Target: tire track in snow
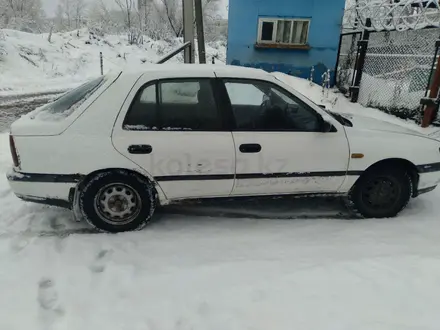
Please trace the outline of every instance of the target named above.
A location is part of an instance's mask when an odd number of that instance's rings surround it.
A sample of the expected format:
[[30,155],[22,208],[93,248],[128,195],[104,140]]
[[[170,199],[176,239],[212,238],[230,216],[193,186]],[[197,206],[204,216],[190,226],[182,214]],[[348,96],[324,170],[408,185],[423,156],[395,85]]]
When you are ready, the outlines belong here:
[[[304,206],[299,210],[292,206],[291,212],[287,213],[285,211],[279,214],[274,213],[270,214],[266,213],[260,214],[254,210],[244,208],[239,211],[233,211],[227,208],[197,206],[193,207],[175,205],[171,206],[167,206],[157,210],[156,221],[145,228],[145,230],[162,226],[169,226],[170,222],[191,221],[199,221],[203,224],[203,218],[218,219],[219,221],[227,219],[232,219],[243,220],[247,219],[261,221],[271,221],[275,220],[279,221],[310,220],[354,220],[353,216],[338,209],[334,205],[334,210],[315,212],[311,209],[305,213]],[[47,224],[40,224],[49,228],[28,228],[24,230],[15,231],[6,229],[3,233],[0,233],[0,239],[4,238],[23,237],[54,237],[65,238],[71,235],[96,234],[110,235],[88,226],[87,224],[80,224],[81,227],[71,228],[65,228],[74,225],[64,218],[58,219],[57,214],[53,214],[49,211],[57,208],[48,208],[47,220]],[[304,200],[303,203],[309,205],[318,201],[310,201]],[[39,221],[37,219],[32,221]]]

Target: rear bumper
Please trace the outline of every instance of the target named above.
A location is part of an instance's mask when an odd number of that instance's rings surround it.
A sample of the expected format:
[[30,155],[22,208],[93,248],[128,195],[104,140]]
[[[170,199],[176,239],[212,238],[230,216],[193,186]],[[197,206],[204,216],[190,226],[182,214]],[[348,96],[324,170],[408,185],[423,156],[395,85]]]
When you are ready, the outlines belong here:
[[18,198],[26,201],[72,209],[72,205],[75,188],[80,179],[80,176],[69,175],[69,176],[62,175],[42,174],[21,173],[11,169],[6,175],[12,190]]
[[422,194],[430,192],[434,190],[440,183],[440,172],[439,168],[434,170],[428,171],[422,172],[424,171],[419,171],[419,177],[417,189],[414,195],[416,197]]

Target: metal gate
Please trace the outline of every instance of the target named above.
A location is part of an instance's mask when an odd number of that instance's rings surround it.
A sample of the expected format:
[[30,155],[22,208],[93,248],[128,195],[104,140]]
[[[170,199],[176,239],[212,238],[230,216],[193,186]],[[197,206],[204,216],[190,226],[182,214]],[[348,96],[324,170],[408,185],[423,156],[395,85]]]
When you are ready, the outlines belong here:
[[431,73],[434,55],[436,50],[435,46],[440,30],[436,28],[418,30],[371,32],[369,37],[360,85],[358,102],[367,107],[377,108],[404,118],[417,118],[420,114],[420,99],[425,96]]
[[335,76],[336,80],[335,83],[339,90],[345,94],[348,93],[349,89],[353,84],[353,80],[355,75],[355,68],[357,59],[358,47],[358,41],[361,40],[362,32],[357,31],[355,32],[349,32],[341,34],[340,39],[337,63],[336,68],[336,72]]

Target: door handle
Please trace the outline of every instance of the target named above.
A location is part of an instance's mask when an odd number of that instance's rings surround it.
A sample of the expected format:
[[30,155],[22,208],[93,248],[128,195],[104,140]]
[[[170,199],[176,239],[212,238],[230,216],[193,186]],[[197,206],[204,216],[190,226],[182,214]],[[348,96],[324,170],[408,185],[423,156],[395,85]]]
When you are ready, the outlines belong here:
[[239,149],[241,153],[259,153],[262,149],[262,148],[260,144],[244,144],[240,145]]
[[131,154],[150,154],[152,151],[153,150],[151,145],[130,145],[128,148],[128,152]]

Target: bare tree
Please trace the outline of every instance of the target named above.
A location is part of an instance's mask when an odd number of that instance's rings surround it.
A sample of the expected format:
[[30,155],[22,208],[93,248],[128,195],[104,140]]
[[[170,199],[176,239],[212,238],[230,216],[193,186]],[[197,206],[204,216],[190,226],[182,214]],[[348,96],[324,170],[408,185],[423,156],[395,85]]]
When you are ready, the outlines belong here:
[[[169,23],[167,19],[165,14],[163,13],[164,9],[161,4],[156,3],[160,0],[139,0],[138,5],[138,10],[139,24],[141,31],[149,36],[154,40],[158,40],[166,38],[170,36],[170,32]],[[172,33],[174,36],[175,34],[173,31]]]
[[202,5],[205,39],[206,41],[210,41],[222,39],[225,39],[227,34],[225,28],[225,20],[218,14],[220,5],[222,4],[222,0],[202,0]]
[[41,32],[43,25],[43,18],[44,14],[42,9],[41,0],[0,0],[0,27],[4,27],[32,32]]
[[[159,0],[156,6],[157,11],[164,19],[168,24],[173,35],[180,38],[183,34],[183,18],[182,13],[181,0]],[[220,0],[202,0],[202,9],[204,20],[209,20],[213,18],[216,11],[217,11]],[[195,19],[194,22],[195,25]]]
[[134,0],[115,0],[115,2],[123,13],[127,16],[125,16],[127,28],[130,30],[132,27],[132,18],[133,10],[135,7]]
[[72,28],[72,16],[74,15],[73,8],[72,4],[73,0],[59,0],[58,6],[57,9],[57,14],[61,16],[58,18],[63,25],[58,28],[63,29],[71,30]]
[[85,14],[86,9],[86,5],[84,1],[85,0],[74,0],[73,4],[74,10],[75,28],[78,29],[81,27],[86,13]]
[[140,29],[136,25],[135,18],[139,17],[136,6],[135,0],[115,0],[115,2],[120,9],[124,13],[125,19],[125,24],[128,34],[128,40],[129,44],[138,44],[141,40],[141,33]]
[[221,0],[202,0],[202,8],[204,17],[213,18],[217,16],[218,8],[219,10],[219,5],[221,4]]
[[88,27],[93,30],[102,34],[110,32],[113,33],[117,33],[126,32],[125,18],[125,14],[121,16],[121,11],[110,10],[104,2],[103,0],[96,0],[91,6],[87,14]]
[[3,32],[3,31],[0,30],[0,61],[1,61],[5,58],[7,54],[5,42],[6,38]]
[[172,31],[176,37],[181,37],[183,33],[183,17],[181,3],[176,0],[160,0],[162,6],[164,6],[162,10],[158,10],[164,17],[168,23]]
[[55,17],[56,29],[60,31],[65,29],[66,21],[65,23],[63,11],[63,6],[59,3],[56,10]]
[[84,0],[59,0],[56,13],[57,28],[60,30],[66,30],[79,29],[83,24],[85,16],[86,5]]
[[[118,10],[111,10],[111,8],[105,0],[95,0],[91,5],[87,14],[88,24],[88,28],[99,29],[103,32],[119,33],[123,32],[128,34],[128,39],[130,44],[142,43],[142,34],[147,35],[155,40],[161,40],[169,38],[181,37],[183,34],[182,0],[114,0]],[[218,36],[223,35],[225,25],[224,20],[219,20],[216,14],[218,7],[221,3],[221,0],[202,0],[203,10],[203,14],[205,22],[205,34],[208,40],[218,40]]]

